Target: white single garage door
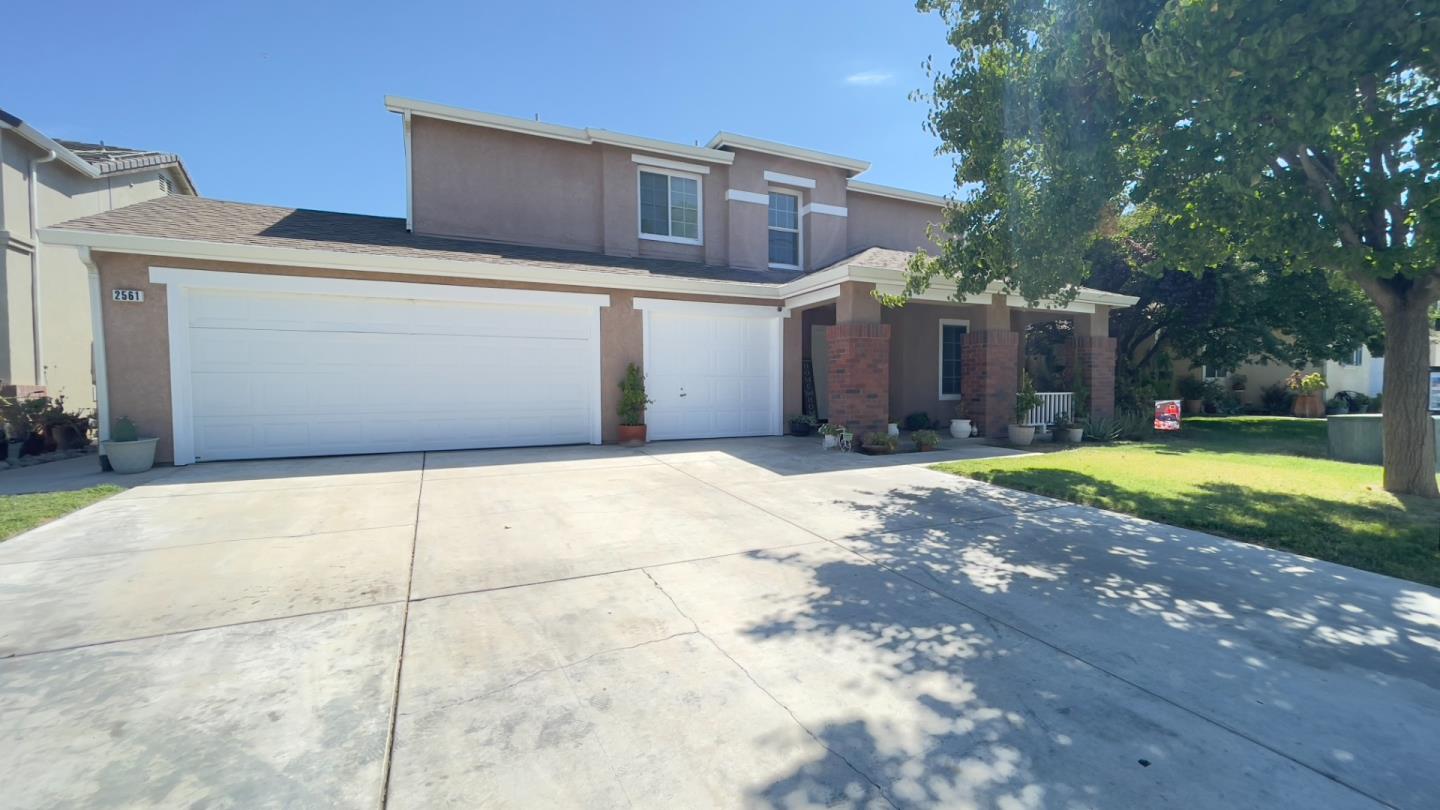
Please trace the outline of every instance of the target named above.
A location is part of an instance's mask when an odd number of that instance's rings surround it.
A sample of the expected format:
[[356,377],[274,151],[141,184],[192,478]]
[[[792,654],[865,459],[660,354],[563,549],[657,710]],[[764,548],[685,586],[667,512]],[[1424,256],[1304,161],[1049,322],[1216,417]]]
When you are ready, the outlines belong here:
[[654,440],[775,435],[781,431],[781,334],[782,312],[771,307],[682,302],[658,299],[636,299],[635,306],[644,312],[644,346],[647,393],[653,401],[645,410],[649,437]]
[[[172,285],[171,302],[180,299],[184,315],[184,378],[174,385],[188,395],[194,459],[212,460],[599,442],[599,345],[597,296],[546,299],[544,293],[429,287],[418,294],[492,297],[513,294],[512,300],[441,300],[360,295],[193,287],[176,296]],[[177,463],[183,463],[181,430],[177,430]],[[409,289],[429,285],[389,285]]]

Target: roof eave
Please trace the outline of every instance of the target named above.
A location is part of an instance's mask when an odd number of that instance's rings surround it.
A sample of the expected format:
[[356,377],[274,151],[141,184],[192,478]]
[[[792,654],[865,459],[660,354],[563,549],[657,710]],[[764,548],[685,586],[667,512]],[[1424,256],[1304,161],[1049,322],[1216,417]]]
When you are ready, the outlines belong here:
[[727,147],[752,151],[838,168],[854,174],[859,174],[869,169],[871,164],[867,161],[846,157],[776,142],[764,140],[725,131],[720,131],[706,144],[706,148],[718,150]]

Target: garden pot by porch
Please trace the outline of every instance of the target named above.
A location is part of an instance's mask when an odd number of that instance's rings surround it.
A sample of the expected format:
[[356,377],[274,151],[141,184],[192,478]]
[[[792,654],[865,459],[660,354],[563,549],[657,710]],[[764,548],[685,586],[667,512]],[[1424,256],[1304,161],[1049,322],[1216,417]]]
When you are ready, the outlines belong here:
[[895,452],[893,448],[887,444],[879,445],[862,445],[861,450],[864,454],[871,455],[888,455]]
[[1020,446],[1030,445],[1034,441],[1035,431],[1035,426],[1024,426],[1011,424],[1007,426],[1009,443]]
[[839,437],[834,434],[822,434],[822,448],[826,450],[834,448],[838,443]]
[[802,422],[792,422],[790,425],[790,431],[791,435],[799,437],[807,436],[811,434],[813,429],[810,424]]
[[618,440],[620,444],[633,445],[644,444],[646,441],[646,425],[620,425],[618,428]]
[[887,434],[891,437],[899,437],[899,430],[898,423],[891,422],[887,424]]
[[1082,442],[1084,432],[1083,428],[1056,428],[1054,432],[1055,440],[1065,443],[1072,443],[1077,444]]
[[113,471],[122,474],[132,474],[147,471],[153,466],[158,438],[142,438],[134,441],[106,441],[101,444]]
[[970,437],[972,431],[971,420],[967,419],[951,419],[949,430],[953,438],[966,438]]

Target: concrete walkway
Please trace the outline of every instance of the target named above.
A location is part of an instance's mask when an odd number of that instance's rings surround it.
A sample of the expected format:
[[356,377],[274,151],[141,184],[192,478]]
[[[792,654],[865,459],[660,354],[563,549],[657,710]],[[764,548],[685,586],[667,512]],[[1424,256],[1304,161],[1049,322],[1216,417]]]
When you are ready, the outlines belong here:
[[878,459],[819,452],[814,442],[787,438],[654,444],[642,450],[582,447],[215,464],[185,468],[0,545],[0,760],[8,764],[5,803],[20,807],[1108,807],[1431,807],[1440,789],[1440,591],[947,476],[912,464],[938,455]]
[[0,470],[0,496],[48,492],[74,491],[106,484],[133,487],[171,474],[176,469],[170,466],[157,466],[143,473],[124,475],[101,470],[97,454],[90,454],[33,465]]

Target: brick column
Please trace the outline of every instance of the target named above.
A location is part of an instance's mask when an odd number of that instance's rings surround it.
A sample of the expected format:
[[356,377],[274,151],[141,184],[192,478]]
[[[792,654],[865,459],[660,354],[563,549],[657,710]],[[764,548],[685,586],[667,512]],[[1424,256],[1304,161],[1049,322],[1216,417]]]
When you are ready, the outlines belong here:
[[1075,359],[1075,369],[1090,391],[1090,413],[1098,418],[1112,416],[1115,411],[1115,395],[1116,339],[1112,337],[1077,335],[1072,338],[1073,355]]
[[827,327],[829,421],[845,426],[859,437],[870,431],[884,431],[888,419],[890,326],[878,323],[851,322]]
[[1018,385],[1017,360],[1021,343],[1021,334],[1008,330],[982,330],[965,334],[962,345],[961,388],[971,418],[979,428],[983,436],[994,438],[1006,436],[1006,427],[1012,419]]

